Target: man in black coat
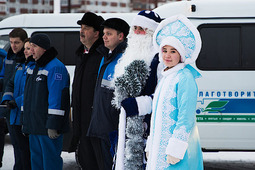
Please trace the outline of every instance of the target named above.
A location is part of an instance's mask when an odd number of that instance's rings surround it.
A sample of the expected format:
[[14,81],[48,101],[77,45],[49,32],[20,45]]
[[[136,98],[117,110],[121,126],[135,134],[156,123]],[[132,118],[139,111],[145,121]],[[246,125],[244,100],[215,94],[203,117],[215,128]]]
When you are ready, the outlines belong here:
[[80,21],[78,21],[77,24],[81,25],[80,34],[80,40],[82,44],[79,47],[76,52],[76,65],[73,83],[72,88],[72,97],[73,119],[73,136],[71,144],[69,148],[69,152],[74,152],[78,146],[78,161],[82,169],[99,169],[96,161],[96,156],[92,149],[91,143],[95,142],[93,137],[86,137],[88,127],[90,123],[93,103],[94,91],[95,86],[99,67],[102,56],[99,52],[95,49],[103,43],[102,36],[102,31],[100,26],[104,20],[102,17],[90,12],[86,12]]

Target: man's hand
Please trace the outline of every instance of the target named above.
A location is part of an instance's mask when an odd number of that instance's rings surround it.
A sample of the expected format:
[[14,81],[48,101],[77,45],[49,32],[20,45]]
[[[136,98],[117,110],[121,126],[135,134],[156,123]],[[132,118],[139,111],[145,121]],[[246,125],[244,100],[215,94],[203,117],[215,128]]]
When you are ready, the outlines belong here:
[[61,135],[57,133],[57,130],[53,129],[48,129],[48,134],[49,138],[54,139],[55,139]]
[[170,164],[174,165],[180,161],[180,159],[172,156],[171,155],[167,155],[167,163]]

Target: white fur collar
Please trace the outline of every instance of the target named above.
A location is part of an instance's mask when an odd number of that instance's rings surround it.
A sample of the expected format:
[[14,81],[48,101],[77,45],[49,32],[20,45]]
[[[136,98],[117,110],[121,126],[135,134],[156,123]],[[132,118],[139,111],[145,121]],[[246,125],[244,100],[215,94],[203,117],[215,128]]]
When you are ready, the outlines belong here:
[[180,63],[178,64],[172,68],[166,71],[164,71],[164,68],[161,73],[163,76],[164,77],[177,72],[185,67],[185,64],[184,63]]

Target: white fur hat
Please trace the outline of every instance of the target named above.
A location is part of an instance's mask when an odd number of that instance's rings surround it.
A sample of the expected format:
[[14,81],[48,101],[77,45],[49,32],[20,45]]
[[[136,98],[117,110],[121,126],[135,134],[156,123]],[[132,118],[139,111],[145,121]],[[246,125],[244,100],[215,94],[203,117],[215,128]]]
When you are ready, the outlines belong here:
[[161,20],[160,16],[156,13],[152,11],[144,10],[142,11],[140,11],[134,18],[131,24],[131,26],[139,26],[145,28],[147,28],[153,31],[157,28],[158,24],[162,21]]
[[162,47],[166,45],[168,45],[172,46],[180,53],[181,57],[181,61],[186,64],[190,64],[194,63],[197,58],[201,48],[201,40],[200,35],[198,31],[195,26],[191,23],[189,19],[183,15],[176,15],[171,17],[167,18],[160,23],[154,33],[153,38],[153,43],[155,47],[159,50],[159,60],[162,61]]

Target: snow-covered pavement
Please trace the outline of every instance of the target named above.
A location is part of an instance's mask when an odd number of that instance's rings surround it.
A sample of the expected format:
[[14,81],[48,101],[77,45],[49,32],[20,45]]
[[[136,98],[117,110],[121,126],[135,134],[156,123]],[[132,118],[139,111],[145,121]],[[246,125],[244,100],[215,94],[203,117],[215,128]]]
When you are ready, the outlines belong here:
[[[244,170],[242,169],[249,170],[255,170],[255,152],[204,152],[203,154],[205,165],[205,170]],[[0,170],[12,170],[13,165],[14,161],[13,149],[11,145],[10,144],[6,144],[5,149],[5,151],[3,159],[3,166]],[[63,170],[78,170],[78,166],[76,165],[74,153],[72,153],[62,152],[62,157],[64,162],[64,166]]]

